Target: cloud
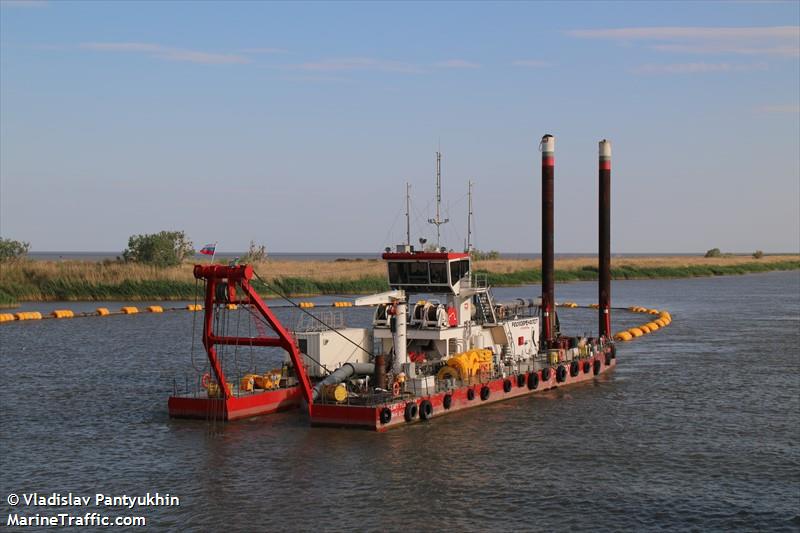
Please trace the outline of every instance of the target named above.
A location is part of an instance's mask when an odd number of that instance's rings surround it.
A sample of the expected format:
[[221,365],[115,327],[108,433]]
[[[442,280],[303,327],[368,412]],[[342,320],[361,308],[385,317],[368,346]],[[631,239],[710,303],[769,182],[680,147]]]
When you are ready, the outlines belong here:
[[239,50],[241,53],[250,54],[281,54],[288,53],[288,50],[282,48],[264,47],[258,47],[254,48],[247,48]]
[[649,45],[653,49],[664,52],[709,54],[768,55],[791,57],[800,57],[800,26],[769,26],[765,27],[645,27],[569,30],[566,35],[578,38],[612,40],[622,42],[633,42],[640,41],[654,43]]
[[45,7],[49,3],[45,0],[0,0],[0,6],[5,7],[35,8]]
[[705,73],[728,72],[739,72],[759,70],[765,70],[769,67],[764,63],[748,64],[714,63],[697,62],[693,63],[665,64],[646,64],[635,68],[634,72],[642,74],[684,74]]
[[545,61],[539,60],[517,60],[512,62],[512,66],[531,68],[542,68],[551,66],[551,64]]
[[757,111],[763,113],[775,113],[796,114],[800,113],[800,104],[786,104],[784,105],[768,105],[757,108]]
[[249,59],[243,55],[215,53],[168,47],[159,44],[130,42],[108,42],[82,43],[80,48],[91,50],[109,52],[136,53],[144,54],[161,59],[173,61],[180,61],[205,64],[235,64],[250,63]]
[[435,67],[455,69],[474,69],[479,68],[482,66],[479,64],[461,59],[452,59],[440,62],[434,64]]
[[308,62],[295,65],[288,67],[294,69],[317,72],[373,71],[395,72],[406,73],[420,73],[424,71],[417,66],[412,64],[402,62],[361,57],[349,58],[328,59],[315,62]]

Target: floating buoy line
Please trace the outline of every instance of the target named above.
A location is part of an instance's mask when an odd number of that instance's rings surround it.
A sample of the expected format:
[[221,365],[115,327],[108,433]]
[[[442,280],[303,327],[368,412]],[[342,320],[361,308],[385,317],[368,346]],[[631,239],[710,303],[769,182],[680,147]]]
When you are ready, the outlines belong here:
[[[189,304],[184,306],[168,307],[152,305],[141,310],[135,306],[124,306],[117,311],[113,311],[105,307],[98,307],[94,311],[82,312],[77,312],[67,309],[56,309],[49,313],[44,313],[37,311],[26,311],[14,313],[0,313],[0,323],[27,321],[113,316],[117,315],[158,314],[179,311],[198,312],[203,310],[203,304]],[[627,342],[656,331],[671,324],[672,318],[668,311],[648,308],[640,306],[622,307],[613,310],[651,315],[656,317],[640,325],[617,332],[613,336],[616,341]],[[295,304],[269,306],[273,308],[298,308],[302,309],[325,308],[353,308],[353,302],[347,301],[338,301],[322,304],[306,301],[302,301]],[[579,305],[575,302],[568,301],[556,304],[559,308],[575,308],[598,309],[598,304]],[[227,308],[233,310],[238,308],[237,304],[227,304]]]

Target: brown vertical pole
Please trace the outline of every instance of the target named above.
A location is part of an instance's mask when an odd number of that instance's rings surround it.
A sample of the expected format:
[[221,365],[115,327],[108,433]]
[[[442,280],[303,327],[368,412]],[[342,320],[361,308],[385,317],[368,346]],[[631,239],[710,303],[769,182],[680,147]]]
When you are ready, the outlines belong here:
[[610,296],[610,188],[611,162],[611,143],[605,139],[599,142],[599,241],[599,332],[601,337],[611,337]]
[[541,139],[542,165],[542,307],[544,326],[544,337],[548,348],[552,346],[554,339],[554,318],[555,314],[554,289],[554,145],[555,141],[552,135],[547,134]]

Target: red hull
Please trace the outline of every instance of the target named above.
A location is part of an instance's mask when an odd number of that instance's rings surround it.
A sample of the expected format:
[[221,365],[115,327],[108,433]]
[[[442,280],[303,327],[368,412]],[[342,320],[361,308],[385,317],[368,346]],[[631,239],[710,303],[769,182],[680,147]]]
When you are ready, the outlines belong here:
[[[382,432],[388,429],[420,421],[419,415],[408,421],[404,418],[407,403],[414,403],[418,405],[425,400],[429,401],[433,408],[431,418],[445,415],[454,412],[575,384],[592,381],[596,377],[591,367],[587,374],[581,367],[578,375],[573,377],[568,372],[563,382],[557,382],[555,369],[551,369],[548,381],[540,380],[536,389],[528,389],[526,373],[524,382],[520,387],[516,376],[497,379],[484,383],[467,386],[449,391],[403,401],[399,401],[376,406],[366,406],[323,404],[314,404],[311,416],[311,424],[319,426],[331,426],[361,428]],[[607,366],[603,357],[596,358],[601,364],[600,375],[616,367],[616,359],[612,358]],[[386,408],[391,411],[391,419],[387,422],[381,422],[381,411]],[[451,403],[449,409],[443,408],[446,395],[451,395]],[[482,399],[481,390],[488,386],[489,393],[487,399]],[[504,389],[506,380],[511,382],[511,388],[507,393]],[[471,401],[468,397],[470,389],[475,396]],[[594,358],[585,360],[594,365]],[[541,370],[536,374],[541,379]]]
[[216,398],[177,396],[171,396],[168,402],[169,416],[179,418],[195,418],[206,419],[211,418],[223,420],[233,420],[298,408],[302,400],[302,392],[300,386],[294,386],[289,388],[258,392],[239,397],[234,396],[226,399]]

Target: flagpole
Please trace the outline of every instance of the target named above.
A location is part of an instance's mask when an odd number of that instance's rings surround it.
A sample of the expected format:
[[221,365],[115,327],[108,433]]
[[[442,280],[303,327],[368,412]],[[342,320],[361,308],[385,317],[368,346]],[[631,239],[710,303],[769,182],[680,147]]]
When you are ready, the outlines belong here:
[[214,242],[214,247],[212,252],[212,256],[210,262],[210,264],[214,264],[213,263],[215,256],[216,251],[217,241]]

